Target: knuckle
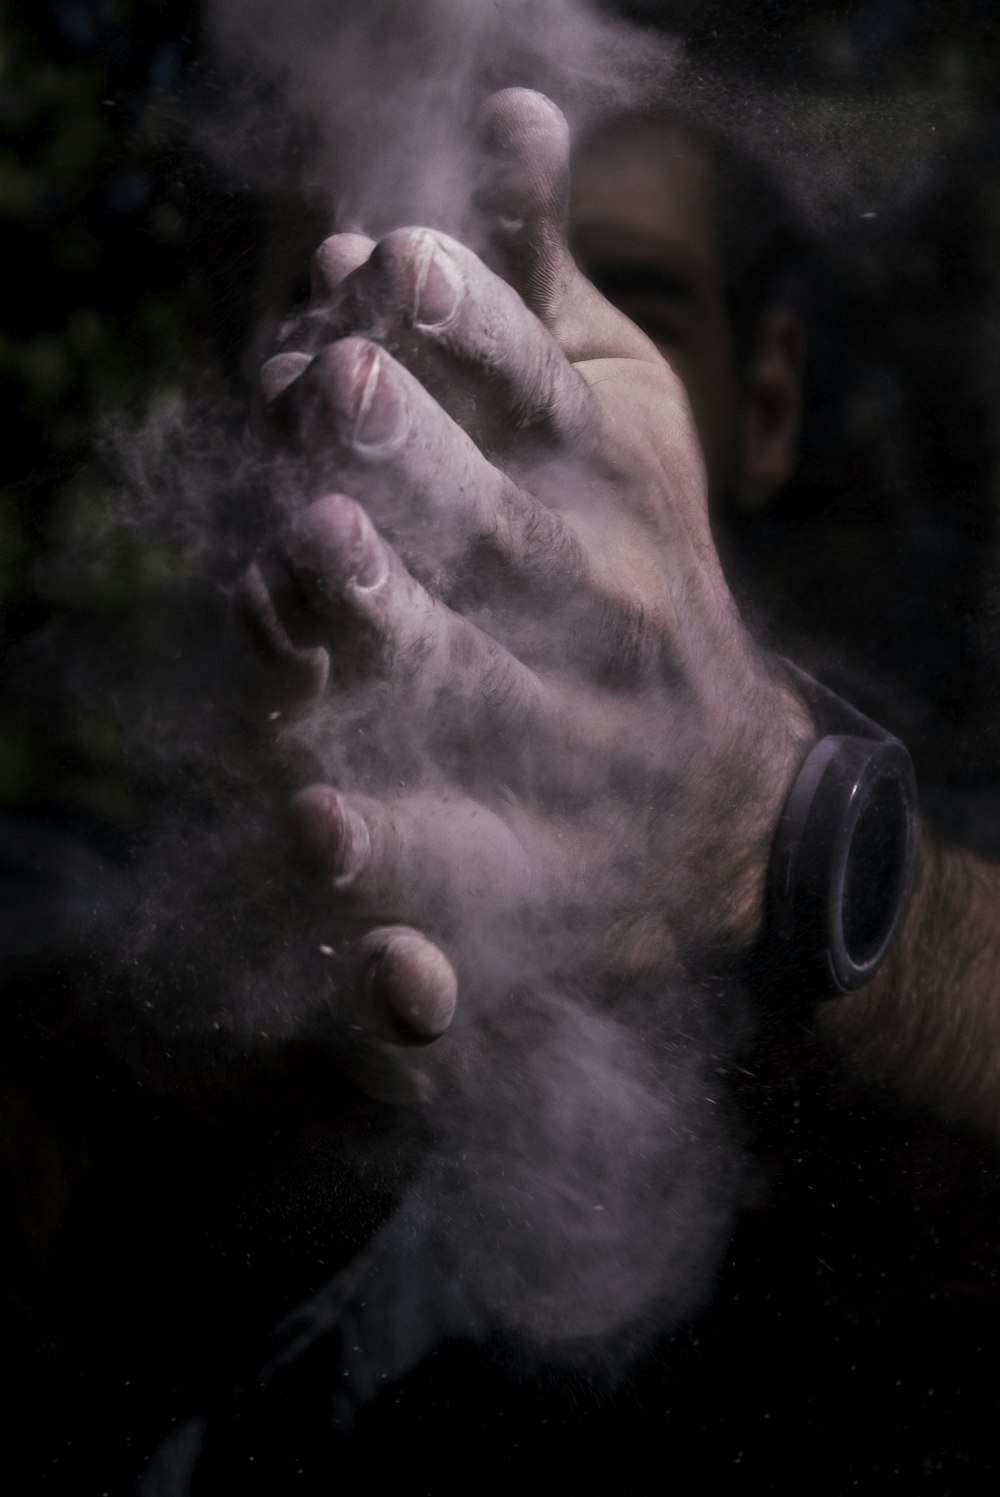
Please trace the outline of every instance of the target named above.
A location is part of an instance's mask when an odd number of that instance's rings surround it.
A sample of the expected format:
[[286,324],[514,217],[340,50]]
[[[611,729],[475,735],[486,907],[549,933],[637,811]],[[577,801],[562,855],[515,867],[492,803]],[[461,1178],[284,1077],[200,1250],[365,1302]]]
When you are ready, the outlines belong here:
[[553,339],[539,330],[519,356],[518,380],[512,403],[512,418],[519,430],[543,435],[561,447],[589,445],[593,418],[593,409],[588,388]]
[[555,512],[538,505],[524,516],[521,531],[521,550],[528,569],[553,580],[558,579],[565,587],[576,588],[587,578],[589,571],[586,554],[579,539]]
[[595,409],[590,388],[574,367],[562,359],[553,404],[553,423],[560,438],[564,443],[572,444],[578,452],[594,451],[597,440],[597,427],[595,421]]
[[413,679],[422,677],[436,654],[438,645],[438,634],[432,623],[425,622],[422,626],[404,631],[398,627],[393,631],[390,623],[384,624],[381,642],[381,650],[384,669],[396,676]]
[[523,706],[522,677],[513,660],[499,645],[489,640],[482,669],[480,688],[483,701],[490,708],[496,710],[500,709],[520,719],[520,710]]
[[642,600],[604,597],[598,609],[598,638],[601,646],[596,653],[596,678],[600,681],[625,681],[636,685],[662,679],[673,670],[672,651]]

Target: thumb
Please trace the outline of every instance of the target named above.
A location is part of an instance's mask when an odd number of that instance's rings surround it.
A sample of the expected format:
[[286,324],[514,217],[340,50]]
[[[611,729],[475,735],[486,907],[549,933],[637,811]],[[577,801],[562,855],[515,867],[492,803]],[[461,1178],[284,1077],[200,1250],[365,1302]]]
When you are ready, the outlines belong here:
[[508,88],[487,98],[478,123],[484,163],[474,202],[483,237],[482,258],[511,285],[554,336],[572,362],[608,357],[629,358],[663,364],[655,346],[622,314],[605,301],[577,267],[569,251],[567,235],[570,165],[570,133],[567,121],[555,104],[542,94],[525,88]]

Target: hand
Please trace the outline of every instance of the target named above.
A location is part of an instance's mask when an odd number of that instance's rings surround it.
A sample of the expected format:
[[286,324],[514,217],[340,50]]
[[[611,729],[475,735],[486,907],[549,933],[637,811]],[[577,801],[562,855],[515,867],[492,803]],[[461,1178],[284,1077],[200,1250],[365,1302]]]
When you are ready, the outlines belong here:
[[260,645],[299,696],[282,744],[313,766],[291,809],[299,836],[328,890],[329,918],[362,937],[345,960],[351,1017],[398,1041],[431,1039],[447,1026],[460,987],[474,1012],[520,984],[542,980],[601,1001],[705,948],[743,949],[759,927],[766,859],[779,810],[813,733],[805,709],[746,632],[722,576],[708,525],[704,471],[683,387],[649,341],[599,297],[570,262],[560,212],[567,170],[566,124],[547,100],[519,90],[491,100],[483,127],[493,157],[484,252],[507,280],[454,240],[425,229],[399,230],[376,245],[354,234],[329,239],[315,258],[315,303],[292,348],[267,364],[260,380],[265,421],[286,443],[282,481],[295,495],[286,533],[245,579],[242,604]]

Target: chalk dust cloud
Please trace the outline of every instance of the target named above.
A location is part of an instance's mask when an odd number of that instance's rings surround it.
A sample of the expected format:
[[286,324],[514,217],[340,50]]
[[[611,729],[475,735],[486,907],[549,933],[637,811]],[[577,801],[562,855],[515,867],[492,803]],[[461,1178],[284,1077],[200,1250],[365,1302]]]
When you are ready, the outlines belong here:
[[[258,0],[214,0],[212,32],[223,62],[234,76],[252,70],[265,88],[260,114],[252,118],[251,130],[221,130],[216,143],[251,173],[264,160],[270,143],[272,170],[288,169],[288,146],[293,133],[302,189],[333,206],[337,230],[360,230],[376,237],[404,224],[425,223],[451,232],[465,229],[469,184],[477,169],[471,148],[477,111],[489,93],[507,86],[530,86],[553,97],[575,128],[659,88],[676,55],[674,47],[651,33],[641,36],[579,0],[423,0],[419,3],[300,0],[279,8]],[[240,155],[239,136],[252,147]]]
[[[684,977],[641,979],[611,1007],[581,979],[566,986],[523,970],[500,939],[478,951],[480,991],[463,990],[453,1034],[418,1059],[388,1058],[342,1022],[324,948],[331,915],[288,857],[281,806],[308,764],[331,775],[344,765],[336,712],[326,707],[275,739],[251,708],[229,709],[234,675],[227,601],[238,576],[290,513],[316,496],[307,463],[272,459],[238,430],[238,401],[225,397],[174,407],[139,436],[117,436],[125,474],[117,516],[184,559],[180,577],[141,637],[74,670],[74,691],[114,701],[130,773],[150,804],[122,915],[107,916],[107,949],[91,956],[101,1021],[146,1085],[165,1091],[216,1076],[258,1077],[286,1043],[329,1049],[333,1075],[358,1075],[391,1106],[423,1107],[429,1140],[406,1208],[432,1224],[426,1239],[463,1285],[473,1322],[564,1354],[625,1355],[654,1331],[687,1318],[709,1291],[735,1212],[755,1186],[726,1097],[726,1066],[753,1026],[739,993]],[[290,179],[337,227],[374,235],[415,221],[466,234],[478,164],[470,151],[476,110],[493,88],[527,84],[552,96],[579,130],[642,98],[672,70],[676,49],[572,2],[323,4],[302,0],[283,5],[217,2],[211,30],[226,90],[196,131],[237,177],[285,192]],[[418,728],[356,697],[353,710],[381,724],[378,751],[407,755]],[[561,928],[553,911],[536,968],[557,973],[571,968],[577,931]],[[677,730],[679,761],[691,749]]]

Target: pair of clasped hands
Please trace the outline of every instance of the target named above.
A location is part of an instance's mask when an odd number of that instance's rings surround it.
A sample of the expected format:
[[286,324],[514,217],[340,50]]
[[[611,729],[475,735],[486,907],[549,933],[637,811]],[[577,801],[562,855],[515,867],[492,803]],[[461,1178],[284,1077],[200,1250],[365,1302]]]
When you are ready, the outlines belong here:
[[499,991],[543,981],[603,1003],[641,976],[665,976],[694,949],[746,948],[758,929],[772,829],[809,737],[808,719],[781,675],[748,635],[728,591],[710,534],[704,469],[683,386],[653,345],[582,277],[565,246],[570,137],[563,117],[547,99],[524,89],[494,95],[483,109],[482,257],[440,232],[401,228],[377,243],[352,233],[329,238],[315,256],[312,306],[286,348],[262,368],[259,395],[265,441],[305,462],[309,476],[288,521],[243,578],[239,603],[291,697],[299,732],[314,739],[321,779],[294,794],[289,813],[306,880],[319,889],[343,1021],[395,1046],[426,1044]]

